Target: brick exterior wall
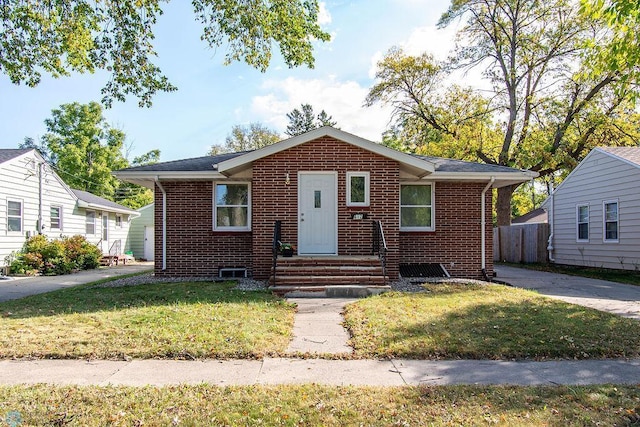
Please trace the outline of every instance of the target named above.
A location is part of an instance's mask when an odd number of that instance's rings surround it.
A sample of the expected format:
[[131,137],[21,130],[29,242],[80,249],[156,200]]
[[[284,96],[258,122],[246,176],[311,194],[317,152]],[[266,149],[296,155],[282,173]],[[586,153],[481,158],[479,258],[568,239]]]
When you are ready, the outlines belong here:
[[167,247],[166,270],[162,271],[162,192],[156,185],[155,192],[155,275],[184,277],[193,276],[218,277],[218,268],[229,267],[250,267],[252,262],[251,232],[213,232],[213,182],[195,181],[193,182],[161,182],[167,194]]
[[[275,220],[282,220],[282,240],[298,245],[298,171],[337,171],[338,195],[338,255],[370,255],[372,244],[372,220],[382,220],[388,245],[392,250],[389,262],[389,273],[397,277],[398,231],[398,211],[395,207],[399,198],[399,166],[397,162],[326,136],[254,162],[252,190],[254,208],[252,215],[254,266],[254,275],[259,278],[268,278],[271,266],[270,251]],[[346,207],[346,172],[370,171],[370,207]],[[368,220],[352,220],[351,215],[356,212],[368,214]],[[290,185],[284,184],[287,172],[290,177]]]
[[[481,193],[487,183],[435,182],[435,232],[400,232],[400,263],[442,263],[452,276],[481,279]],[[488,275],[493,272],[492,203],[492,191],[486,191],[486,242],[486,267]]]
[[[292,148],[254,162],[251,189],[252,232],[213,232],[213,183],[204,181],[184,182],[161,182],[167,194],[167,247],[166,270],[162,271],[162,191],[156,186],[155,193],[155,270],[157,275],[176,276],[217,276],[221,267],[247,267],[253,276],[260,279],[268,278],[272,263],[271,250],[274,221],[282,220],[282,239],[297,246],[298,230],[298,171],[337,171],[338,193],[338,255],[371,255],[372,220],[382,221],[389,252],[387,262],[389,278],[398,278],[398,263],[403,262],[442,262],[453,276],[481,278],[480,231],[480,194],[486,183],[454,183],[436,182],[435,187],[435,232],[399,232],[399,164],[395,161],[329,137],[324,137]],[[370,171],[370,207],[346,207],[346,172]],[[486,260],[488,273],[493,271],[492,253],[491,195],[491,191],[487,192]],[[368,213],[368,220],[353,220],[352,213]],[[288,172],[290,179],[289,185],[284,182]]]

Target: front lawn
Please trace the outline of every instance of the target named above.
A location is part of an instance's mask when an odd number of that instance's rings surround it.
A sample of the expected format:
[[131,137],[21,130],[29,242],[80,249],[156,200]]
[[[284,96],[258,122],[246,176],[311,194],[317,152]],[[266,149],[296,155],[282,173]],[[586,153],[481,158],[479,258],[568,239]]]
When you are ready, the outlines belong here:
[[198,386],[146,387],[66,387],[38,385],[0,387],[0,420],[22,425],[158,426],[202,425],[247,426],[339,426],[350,425],[385,426],[456,426],[460,425],[541,426],[631,426],[640,424],[640,389],[632,386],[520,387],[482,386],[409,387],[336,387],[309,385],[226,387]]
[[265,292],[246,292],[234,290],[234,283],[195,282],[191,283],[166,283],[119,287],[101,287],[83,286],[6,302],[0,304],[0,358],[92,358],[109,359],[138,358],[251,358],[283,352],[289,343],[295,310],[294,306]]
[[414,294],[390,293],[362,300],[346,307],[345,322],[352,335],[352,343],[358,356],[427,359],[526,359],[567,358],[572,359],[630,357],[637,357],[640,353],[640,322],[587,308],[557,301],[540,296],[534,292],[497,285],[451,284],[424,284],[427,292]]

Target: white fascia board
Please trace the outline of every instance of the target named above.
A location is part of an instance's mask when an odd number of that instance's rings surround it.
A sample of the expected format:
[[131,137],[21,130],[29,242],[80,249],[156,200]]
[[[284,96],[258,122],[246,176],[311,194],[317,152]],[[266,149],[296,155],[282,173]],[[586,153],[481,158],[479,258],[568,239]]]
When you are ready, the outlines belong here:
[[422,179],[437,181],[474,181],[479,182],[488,181],[495,177],[493,188],[497,188],[513,184],[526,182],[539,176],[538,172],[526,171],[516,172],[497,172],[493,173],[485,172],[468,172],[464,173],[456,172],[436,172]]
[[155,181],[157,178],[161,180],[207,180],[226,179],[227,177],[219,172],[211,171],[161,171],[143,171],[139,172],[117,171],[112,174],[122,180],[126,181],[130,179],[133,180],[146,180]]
[[251,163],[262,158],[275,154],[322,137],[328,136],[363,149],[397,161],[401,163],[423,171],[425,175],[435,172],[435,165],[428,161],[411,156],[376,143],[332,127],[326,126],[311,131],[282,141],[225,161],[218,164],[217,167],[218,171],[222,173]]

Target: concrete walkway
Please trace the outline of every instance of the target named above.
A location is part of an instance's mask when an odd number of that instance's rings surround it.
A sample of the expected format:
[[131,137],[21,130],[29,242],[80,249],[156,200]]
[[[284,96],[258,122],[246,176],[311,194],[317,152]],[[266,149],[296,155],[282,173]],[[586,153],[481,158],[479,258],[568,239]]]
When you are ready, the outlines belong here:
[[355,299],[329,298],[288,298],[289,301],[297,304],[298,308],[294,319],[293,338],[287,350],[288,353],[331,354],[352,354],[352,348],[347,344],[350,336],[342,324],[343,320],[342,312],[348,303],[355,301]]
[[497,279],[518,287],[534,290],[544,295],[571,303],[613,313],[622,316],[640,320],[640,286],[629,285],[601,280],[561,274],[544,272],[520,268],[498,265],[494,267],[497,273]]
[[24,361],[0,360],[0,384],[24,384],[45,383],[63,385],[95,385],[160,386],[176,384],[244,385],[263,384],[291,384],[312,383],[330,385],[358,385],[381,386],[469,384],[554,385],[579,385],[608,383],[623,384],[640,384],[640,360],[603,360],[535,362],[529,361],[488,361],[466,360],[444,361],[402,360],[335,360],[267,358],[263,360],[215,360],[193,361],[149,360],[121,361],[44,360]]
[[146,271],[152,272],[153,268],[153,262],[136,262],[130,264],[87,270],[68,275],[56,276],[16,277],[12,277],[0,280],[0,302],[48,292],[113,277]]

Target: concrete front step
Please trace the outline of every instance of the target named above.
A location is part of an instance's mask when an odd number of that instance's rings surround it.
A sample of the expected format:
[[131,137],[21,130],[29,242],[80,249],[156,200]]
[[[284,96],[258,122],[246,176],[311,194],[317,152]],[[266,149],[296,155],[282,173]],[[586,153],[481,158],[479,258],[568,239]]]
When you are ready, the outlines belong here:
[[391,290],[390,286],[386,285],[339,285],[317,286],[297,286],[280,285],[269,288],[273,293],[282,297],[297,298],[362,298],[386,292]]
[[[387,279],[381,275],[282,275],[278,274],[276,277],[276,285],[291,286],[316,286],[339,285],[384,285]],[[273,284],[273,276],[270,280],[270,284]]]
[[276,270],[278,276],[354,276],[382,276],[383,271],[381,266],[353,266],[349,265],[333,266],[293,266],[289,265],[281,266],[279,265]]
[[295,256],[291,257],[278,257],[278,268],[288,266],[322,266],[326,267],[331,266],[380,266],[380,259],[376,256]]

